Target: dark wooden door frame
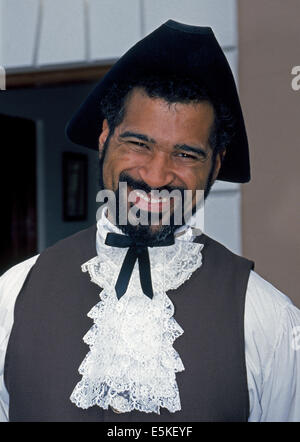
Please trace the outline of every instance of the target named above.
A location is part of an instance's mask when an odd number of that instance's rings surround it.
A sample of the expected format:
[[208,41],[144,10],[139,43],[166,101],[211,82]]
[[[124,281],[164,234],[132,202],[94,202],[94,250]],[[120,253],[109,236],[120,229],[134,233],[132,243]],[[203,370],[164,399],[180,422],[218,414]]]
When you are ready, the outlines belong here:
[[66,67],[62,68],[58,67],[38,68],[33,70],[11,71],[7,70],[6,81],[6,90],[21,88],[29,88],[53,85],[77,83],[97,81],[103,77],[108,71],[112,67],[113,63],[102,65],[93,65]]

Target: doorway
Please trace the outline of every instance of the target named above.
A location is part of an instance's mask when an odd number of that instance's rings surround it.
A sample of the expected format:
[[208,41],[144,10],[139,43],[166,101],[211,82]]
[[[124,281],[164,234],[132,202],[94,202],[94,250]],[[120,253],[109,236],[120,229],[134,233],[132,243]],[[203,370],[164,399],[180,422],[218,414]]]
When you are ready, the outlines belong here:
[[0,172],[1,194],[1,218],[0,241],[1,246],[0,263],[0,274],[2,274],[12,266],[38,253],[37,248],[37,212],[36,157],[36,123],[32,120],[1,114],[0,115],[1,151]]

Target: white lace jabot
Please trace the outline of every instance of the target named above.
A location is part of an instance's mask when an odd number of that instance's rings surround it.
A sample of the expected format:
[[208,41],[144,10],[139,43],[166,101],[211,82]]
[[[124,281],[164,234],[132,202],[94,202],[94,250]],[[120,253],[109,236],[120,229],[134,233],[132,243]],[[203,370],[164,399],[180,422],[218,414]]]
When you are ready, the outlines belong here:
[[118,228],[109,222],[103,209],[102,215],[97,224],[97,256],[82,265],[82,270],[89,273],[91,281],[103,288],[100,294],[100,302],[87,314],[95,322],[83,339],[91,348],[79,368],[82,379],[76,386],[70,398],[77,406],[85,409],[97,405],[104,409],[110,406],[121,412],[136,410],[148,413],[153,412],[160,414],[160,407],[166,407],[171,413],[181,409],[180,398],[176,378],[176,372],[184,371],[184,366],[178,353],[173,347],[173,343],[184,331],[173,317],[174,307],[166,292],[171,289],[175,289],[182,285],[202,263],[201,251],[204,245],[190,241],[192,232],[190,228],[175,240],[175,245],[161,247],[149,248],[152,281],[154,295],[152,300],[143,294],[139,277],[138,263],[136,262],[127,291],[119,301],[116,296],[115,285],[122,264],[128,248],[117,248],[106,245],[104,241],[108,232],[122,233]]

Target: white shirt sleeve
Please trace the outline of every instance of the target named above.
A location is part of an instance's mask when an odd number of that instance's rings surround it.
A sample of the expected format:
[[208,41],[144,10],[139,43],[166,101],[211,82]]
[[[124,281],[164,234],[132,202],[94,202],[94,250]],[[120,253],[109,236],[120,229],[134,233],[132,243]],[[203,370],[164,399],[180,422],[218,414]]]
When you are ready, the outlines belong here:
[[13,325],[14,307],[16,299],[22,287],[27,275],[31,268],[35,263],[39,255],[37,255],[27,260],[22,262],[11,268],[1,276],[0,281],[0,422],[7,422],[8,420],[9,396],[4,384],[4,366],[6,351],[11,330]]
[[300,421],[300,310],[292,304],[291,300],[254,272],[250,273],[246,296],[245,313],[245,345],[248,385],[250,400],[250,412],[249,421],[258,422],[291,422]]

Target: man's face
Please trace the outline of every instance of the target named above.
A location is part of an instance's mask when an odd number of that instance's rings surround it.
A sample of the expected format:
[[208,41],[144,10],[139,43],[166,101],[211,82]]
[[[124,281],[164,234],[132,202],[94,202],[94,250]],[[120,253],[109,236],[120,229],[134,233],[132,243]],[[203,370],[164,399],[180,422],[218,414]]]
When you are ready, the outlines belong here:
[[[162,223],[164,208],[163,200],[150,199],[150,190],[191,190],[193,196],[192,205],[196,206],[196,190],[205,190],[212,168],[212,150],[208,142],[212,125],[214,121],[214,110],[208,102],[186,104],[180,103],[170,104],[159,98],[150,98],[142,88],[136,88],[132,92],[126,103],[125,115],[122,122],[110,137],[105,153],[103,168],[103,182],[105,188],[118,192],[119,180],[128,182],[127,195],[134,190],[134,199],[130,198],[131,202],[126,201],[128,210],[134,205],[143,212],[160,212],[160,221],[158,225],[134,226],[122,229],[126,233],[139,232],[153,239],[164,230],[170,232]],[[109,127],[105,119],[102,132],[99,138],[99,144],[100,158],[103,153],[103,148],[109,135]],[[216,178],[221,164],[219,155],[216,160],[215,168],[212,179]],[[136,193],[136,189],[141,189],[149,195],[145,198],[141,198],[141,192]],[[174,209],[174,202],[172,199],[168,204],[171,214]]]

